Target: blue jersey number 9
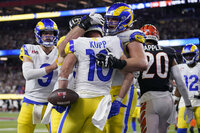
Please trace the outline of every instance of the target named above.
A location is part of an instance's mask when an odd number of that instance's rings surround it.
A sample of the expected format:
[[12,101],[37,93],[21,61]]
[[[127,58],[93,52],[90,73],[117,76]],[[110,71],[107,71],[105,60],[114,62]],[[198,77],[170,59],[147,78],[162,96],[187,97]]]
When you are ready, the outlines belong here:
[[[44,82],[44,79],[38,79],[38,84],[43,87],[44,87],[48,86],[51,82],[53,75],[53,71],[48,74],[43,76],[43,78],[47,78]],[[42,64],[40,68],[42,68],[50,65],[51,64]]]
[[[110,79],[112,75],[113,69],[109,69],[108,73],[106,73],[108,74],[104,76],[102,72],[102,68],[96,65],[95,62],[95,56],[94,58],[95,52],[91,49],[86,49],[86,55],[89,55],[90,59],[89,71],[88,76],[88,81],[92,81],[94,80],[95,68],[96,66],[97,71],[97,75],[99,79],[100,80],[105,82],[109,80],[110,80]],[[102,53],[106,54],[108,53],[104,50],[103,50],[98,53]]]

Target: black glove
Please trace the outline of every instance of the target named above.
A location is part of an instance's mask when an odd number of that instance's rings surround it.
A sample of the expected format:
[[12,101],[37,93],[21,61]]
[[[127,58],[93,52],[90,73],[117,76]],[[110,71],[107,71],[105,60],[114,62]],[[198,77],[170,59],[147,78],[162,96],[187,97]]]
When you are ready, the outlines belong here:
[[122,69],[126,66],[127,62],[124,60],[118,59],[111,54],[107,55],[102,53],[100,53],[96,55],[95,58],[97,65],[104,68],[111,68]]
[[79,27],[85,30],[86,30],[92,25],[99,25],[97,24],[102,25],[104,24],[104,19],[101,14],[93,13],[94,12],[91,13],[88,15],[83,16],[80,22]]
[[194,98],[199,99],[200,99],[200,94],[198,95],[194,95]]
[[89,15],[84,15],[86,16],[83,16],[82,20],[80,22],[79,27],[85,30],[86,31],[91,25],[90,21],[91,17],[90,19]]

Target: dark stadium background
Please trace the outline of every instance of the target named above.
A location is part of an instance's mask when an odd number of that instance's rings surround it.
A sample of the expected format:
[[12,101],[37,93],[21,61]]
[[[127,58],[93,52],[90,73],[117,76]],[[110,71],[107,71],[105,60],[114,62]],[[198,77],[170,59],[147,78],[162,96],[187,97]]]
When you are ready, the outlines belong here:
[[[134,24],[132,28],[136,29],[140,28],[143,24],[149,23],[155,25],[159,31],[160,35],[160,40],[177,39],[196,38],[200,38],[200,0],[193,0],[197,2],[193,3],[192,4],[192,0],[181,0],[186,2],[185,4],[177,5],[166,7],[150,8],[137,10],[134,10],[134,19],[137,20]],[[0,16],[21,14],[30,13],[34,13],[54,11],[62,11],[66,10],[79,9],[99,7],[109,6],[118,1],[112,0],[47,0],[0,0]],[[0,22],[0,50],[4,50],[19,49],[23,44],[30,43],[35,43],[34,29],[36,24],[40,19],[34,19],[32,20],[27,20],[4,22]],[[0,94],[7,94],[11,93],[15,94],[22,94],[24,90],[24,85],[25,81],[22,75],[21,70],[21,66],[22,62],[19,60],[18,56],[7,56],[8,60],[4,61],[0,56]],[[73,16],[66,16],[68,17],[63,17],[51,18],[56,22],[59,28],[60,32],[59,38],[64,35],[69,31],[68,22]],[[122,0],[119,2],[124,2],[128,4],[140,3],[158,1],[160,0]],[[176,49],[178,57],[178,61],[180,64],[182,60],[180,54],[182,47],[180,46],[178,47],[173,47]],[[16,109],[12,107],[6,107],[6,110],[0,105],[0,110],[6,111],[8,110],[16,111]]]

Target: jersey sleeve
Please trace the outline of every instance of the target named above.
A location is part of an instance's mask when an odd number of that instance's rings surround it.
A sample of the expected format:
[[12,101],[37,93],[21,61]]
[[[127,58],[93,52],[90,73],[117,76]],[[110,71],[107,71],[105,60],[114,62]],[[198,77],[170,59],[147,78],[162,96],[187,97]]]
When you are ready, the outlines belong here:
[[[113,50],[115,50],[115,54],[118,55],[115,57],[119,58],[124,54],[123,51],[124,51],[123,48],[121,40],[116,36],[116,38],[111,40],[113,40],[113,42],[112,43],[116,45],[113,45]],[[118,44],[118,45],[117,46],[117,44]]]
[[57,48],[58,48],[60,44],[65,38],[65,36],[62,36],[57,43]]
[[23,56],[25,56],[32,60],[32,59],[29,54],[27,45],[24,44],[21,48],[20,51],[19,59],[22,61],[23,61]]
[[146,41],[146,36],[145,35],[142,31],[138,30],[134,30],[134,32],[130,35],[129,40],[129,42],[136,41],[137,41],[143,44],[144,46]]
[[67,44],[65,48],[65,54],[68,55],[70,53],[74,53],[74,40],[70,40]]

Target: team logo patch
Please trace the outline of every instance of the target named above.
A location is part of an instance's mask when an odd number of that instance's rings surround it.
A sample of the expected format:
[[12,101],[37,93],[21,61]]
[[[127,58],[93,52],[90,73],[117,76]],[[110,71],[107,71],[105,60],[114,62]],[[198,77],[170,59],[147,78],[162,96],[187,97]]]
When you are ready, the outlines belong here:
[[35,50],[32,50],[32,53],[37,54],[39,54],[39,52]]

